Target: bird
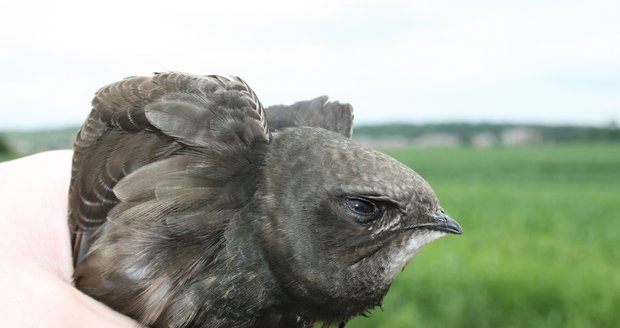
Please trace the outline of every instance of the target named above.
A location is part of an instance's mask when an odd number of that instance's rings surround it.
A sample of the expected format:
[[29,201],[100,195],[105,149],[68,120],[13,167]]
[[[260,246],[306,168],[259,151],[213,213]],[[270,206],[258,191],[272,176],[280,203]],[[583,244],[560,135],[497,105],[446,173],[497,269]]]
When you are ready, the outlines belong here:
[[92,102],[92,109],[75,139],[69,195],[68,221],[73,248],[74,284],[79,290],[148,327],[283,327],[344,326],[347,321],[380,305],[393,280],[424,245],[447,234],[463,234],[461,226],[444,211],[430,185],[418,173],[389,156],[351,141],[352,107],[322,97],[265,110],[253,90],[240,77],[166,72],[126,78],[98,89]]

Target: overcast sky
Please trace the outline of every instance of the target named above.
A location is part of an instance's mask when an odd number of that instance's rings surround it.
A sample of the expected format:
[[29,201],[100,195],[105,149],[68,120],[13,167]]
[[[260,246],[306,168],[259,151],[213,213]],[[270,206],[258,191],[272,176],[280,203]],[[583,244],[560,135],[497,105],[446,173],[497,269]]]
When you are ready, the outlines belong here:
[[357,123],[466,121],[523,122],[562,124],[605,125],[613,120],[620,121],[620,0],[512,1],[276,1],[268,0],[240,2],[230,1],[3,1],[0,7],[0,129],[67,126],[80,124],[88,114],[93,93],[102,86],[128,76],[173,70],[197,74],[233,74],[244,78],[253,88],[265,106],[313,98],[323,94],[353,105]]

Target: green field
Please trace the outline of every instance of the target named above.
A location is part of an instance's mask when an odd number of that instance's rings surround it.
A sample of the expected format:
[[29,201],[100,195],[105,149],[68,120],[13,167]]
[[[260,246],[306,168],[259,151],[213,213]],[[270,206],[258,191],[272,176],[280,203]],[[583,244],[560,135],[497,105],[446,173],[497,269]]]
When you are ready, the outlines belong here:
[[413,168],[430,182],[448,213],[462,224],[466,234],[459,236],[449,236],[426,247],[396,280],[384,301],[384,310],[375,310],[369,318],[359,317],[346,327],[620,327],[620,183],[620,144],[579,145],[541,146],[524,148],[472,149],[388,150],[387,152]]
[[12,154],[4,153],[0,153],[0,162],[11,160],[17,157],[16,155]]

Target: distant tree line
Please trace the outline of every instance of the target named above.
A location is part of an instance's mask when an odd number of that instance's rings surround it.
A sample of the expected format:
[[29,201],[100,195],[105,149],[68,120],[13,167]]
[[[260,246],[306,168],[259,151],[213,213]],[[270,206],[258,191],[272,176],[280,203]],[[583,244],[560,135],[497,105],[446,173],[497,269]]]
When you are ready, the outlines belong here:
[[[481,134],[485,134],[500,138],[504,132],[514,129],[527,129],[540,136],[543,142],[555,142],[559,143],[582,142],[620,141],[620,129],[612,123],[609,127],[592,127],[558,126],[506,124],[481,123],[477,124],[463,123],[443,123],[439,124],[392,124],[355,126],[353,134],[354,138],[378,139],[383,138],[413,138],[437,134],[443,134],[457,137],[462,145],[469,145]],[[26,131],[8,131],[0,132],[0,155],[20,156],[51,149],[70,149],[77,133],[78,127],[71,127],[63,129]]]
[[465,141],[470,140],[476,135],[482,133],[487,133],[499,136],[503,132],[511,129],[520,128],[528,129],[541,135],[545,142],[556,142],[560,143],[569,142],[619,141],[620,141],[620,129],[613,124],[608,127],[553,126],[541,125],[503,124],[479,123],[475,124],[469,123],[440,123],[436,124],[396,124],[368,125],[358,126],[354,128],[354,136],[375,137],[391,137],[396,136],[413,138],[434,133],[439,133],[452,134],[456,135]]

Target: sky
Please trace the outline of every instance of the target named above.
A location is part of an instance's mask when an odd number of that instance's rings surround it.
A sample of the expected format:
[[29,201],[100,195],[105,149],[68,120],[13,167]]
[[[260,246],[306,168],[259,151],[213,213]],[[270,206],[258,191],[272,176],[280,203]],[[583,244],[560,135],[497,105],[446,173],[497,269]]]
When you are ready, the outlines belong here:
[[180,71],[195,74],[229,74],[242,77],[255,90],[264,106],[286,104],[323,95],[353,105],[356,124],[374,124],[390,122],[505,122],[604,126],[620,120],[620,1],[616,0],[426,1],[322,1],[125,1],[24,1],[3,1],[0,5],[0,130],[75,126],[81,124],[90,110],[90,101],[98,88],[128,76],[147,75],[157,71]]

